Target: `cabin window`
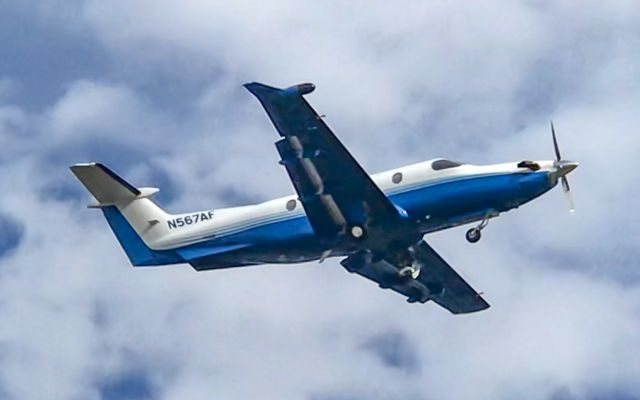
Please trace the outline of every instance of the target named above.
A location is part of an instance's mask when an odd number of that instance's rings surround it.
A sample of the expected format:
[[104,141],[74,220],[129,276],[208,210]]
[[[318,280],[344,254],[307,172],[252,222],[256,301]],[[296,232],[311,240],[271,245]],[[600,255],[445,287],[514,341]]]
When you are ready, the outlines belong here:
[[433,162],[431,166],[433,170],[442,170],[461,166],[462,164],[458,162],[444,159],[440,159]]
[[391,179],[394,184],[397,184],[401,182],[403,178],[403,174],[401,172],[397,172],[393,174],[392,179]]
[[291,211],[295,209],[297,205],[297,201],[293,199],[289,200],[288,200],[286,204],[286,209],[289,211]]

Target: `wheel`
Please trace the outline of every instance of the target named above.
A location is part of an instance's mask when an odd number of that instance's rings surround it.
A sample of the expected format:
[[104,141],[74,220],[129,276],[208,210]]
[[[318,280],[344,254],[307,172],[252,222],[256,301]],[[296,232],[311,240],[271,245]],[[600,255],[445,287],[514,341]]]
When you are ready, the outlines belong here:
[[479,241],[481,237],[481,232],[479,229],[475,228],[470,228],[466,233],[466,240],[470,243],[475,243]]
[[420,273],[420,270],[415,268],[411,266],[409,266],[402,268],[398,273],[400,278],[407,279],[411,278],[412,279],[417,279]]
[[350,232],[352,236],[356,239],[360,239],[364,234],[364,232],[363,228],[357,225],[355,225],[351,228]]

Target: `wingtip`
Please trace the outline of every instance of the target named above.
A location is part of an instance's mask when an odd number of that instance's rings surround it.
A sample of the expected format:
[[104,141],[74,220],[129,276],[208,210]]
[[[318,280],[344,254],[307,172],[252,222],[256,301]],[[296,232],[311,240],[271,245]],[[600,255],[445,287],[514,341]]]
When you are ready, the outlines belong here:
[[273,94],[277,94],[285,96],[298,95],[305,95],[314,91],[316,87],[313,83],[304,83],[291,86],[283,89],[263,84],[263,83],[253,81],[245,83],[242,86],[249,90],[253,94],[257,96]]
[[453,310],[449,310],[452,314],[457,315],[470,314],[479,312],[484,311],[490,308],[491,307],[483,298],[483,304],[480,305],[474,308],[462,310],[458,310],[454,311]]
[[94,167],[98,164],[94,162],[90,162],[88,163],[77,163],[70,166],[69,165],[69,169],[73,172],[86,168],[89,168]]
[[258,94],[259,92],[266,91],[273,91],[278,92],[282,90],[278,88],[267,85],[259,82],[253,81],[249,82],[247,82],[242,85],[244,87],[252,93],[254,94]]

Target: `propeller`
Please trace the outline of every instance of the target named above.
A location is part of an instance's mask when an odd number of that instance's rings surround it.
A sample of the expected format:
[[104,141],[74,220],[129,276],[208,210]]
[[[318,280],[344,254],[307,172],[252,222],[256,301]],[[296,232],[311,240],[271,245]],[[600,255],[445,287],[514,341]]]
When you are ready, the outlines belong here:
[[570,187],[566,175],[577,167],[578,163],[573,161],[563,160],[560,152],[553,121],[551,121],[551,129],[556,159],[553,164],[561,182],[562,188],[568,203],[570,212],[575,212],[574,202],[570,191]]

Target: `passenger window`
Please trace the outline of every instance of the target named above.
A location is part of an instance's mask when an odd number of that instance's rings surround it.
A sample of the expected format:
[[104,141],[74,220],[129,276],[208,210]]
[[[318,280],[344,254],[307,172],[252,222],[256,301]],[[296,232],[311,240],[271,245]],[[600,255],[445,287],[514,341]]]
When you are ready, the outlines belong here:
[[295,209],[297,205],[297,201],[293,199],[289,200],[288,200],[286,204],[286,209],[289,211],[291,211]]

